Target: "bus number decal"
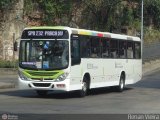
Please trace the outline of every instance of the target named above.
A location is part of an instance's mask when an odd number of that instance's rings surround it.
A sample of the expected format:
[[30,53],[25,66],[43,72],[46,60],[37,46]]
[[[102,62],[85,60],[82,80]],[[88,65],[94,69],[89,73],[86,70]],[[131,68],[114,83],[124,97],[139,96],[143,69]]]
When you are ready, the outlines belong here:
[[88,63],[87,65],[87,69],[98,69],[98,66],[94,66],[93,64]]

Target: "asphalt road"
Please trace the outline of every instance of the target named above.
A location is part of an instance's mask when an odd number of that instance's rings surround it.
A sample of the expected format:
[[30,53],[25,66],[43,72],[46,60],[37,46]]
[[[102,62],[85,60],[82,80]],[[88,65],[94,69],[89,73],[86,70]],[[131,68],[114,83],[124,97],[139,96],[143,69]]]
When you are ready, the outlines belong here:
[[[43,98],[37,96],[36,92],[32,91],[20,91],[16,88],[12,89],[1,89],[0,92],[0,113],[21,114],[132,114],[140,113],[147,114],[153,114],[160,113],[160,74],[160,70],[156,72],[155,72],[144,77],[143,78],[142,80],[137,83],[133,85],[127,86],[123,93],[118,93],[113,89],[109,88],[95,89],[91,90],[90,94],[84,98],[79,98],[73,93],[50,93],[47,97]],[[16,76],[11,79],[16,80]]]

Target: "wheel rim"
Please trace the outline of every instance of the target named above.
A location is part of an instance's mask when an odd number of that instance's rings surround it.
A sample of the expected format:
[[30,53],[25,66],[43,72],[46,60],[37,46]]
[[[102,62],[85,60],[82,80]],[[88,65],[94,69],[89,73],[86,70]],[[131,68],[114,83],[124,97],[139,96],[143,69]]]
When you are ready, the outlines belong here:
[[86,82],[83,82],[82,85],[82,91],[85,92],[87,91],[87,86]]
[[120,89],[122,90],[124,87],[124,82],[122,78],[121,77],[120,84]]

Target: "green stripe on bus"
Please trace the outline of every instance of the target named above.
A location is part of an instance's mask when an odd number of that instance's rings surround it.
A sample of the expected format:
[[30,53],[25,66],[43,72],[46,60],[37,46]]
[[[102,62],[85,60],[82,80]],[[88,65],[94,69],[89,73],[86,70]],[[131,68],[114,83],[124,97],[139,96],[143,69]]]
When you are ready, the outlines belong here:
[[28,70],[24,70],[23,73],[26,77],[31,78],[46,78],[55,79],[59,77],[60,75],[64,74],[64,71],[60,70],[50,71],[45,71],[41,70],[43,71]]

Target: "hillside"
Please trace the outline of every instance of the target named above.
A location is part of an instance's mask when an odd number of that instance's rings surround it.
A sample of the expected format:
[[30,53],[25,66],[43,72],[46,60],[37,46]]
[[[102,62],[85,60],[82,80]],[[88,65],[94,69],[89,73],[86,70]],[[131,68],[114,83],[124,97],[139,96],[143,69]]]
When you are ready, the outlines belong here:
[[[135,36],[140,36],[141,14],[141,0],[1,0],[0,3],[0,47],[1,51],[0,54],[0,58],[10,59],[13,55],[13,42],[19,40],[19,37],[24,27],[29,26],[36,26],[47,25],[51,26],[56,25],[60,25],[81,28],[118,33],[122,34],[122,33]],[[159,33],[160,25],[160,0],[144,0],[144,38],[145,44],[160,39],[160,31]]]

